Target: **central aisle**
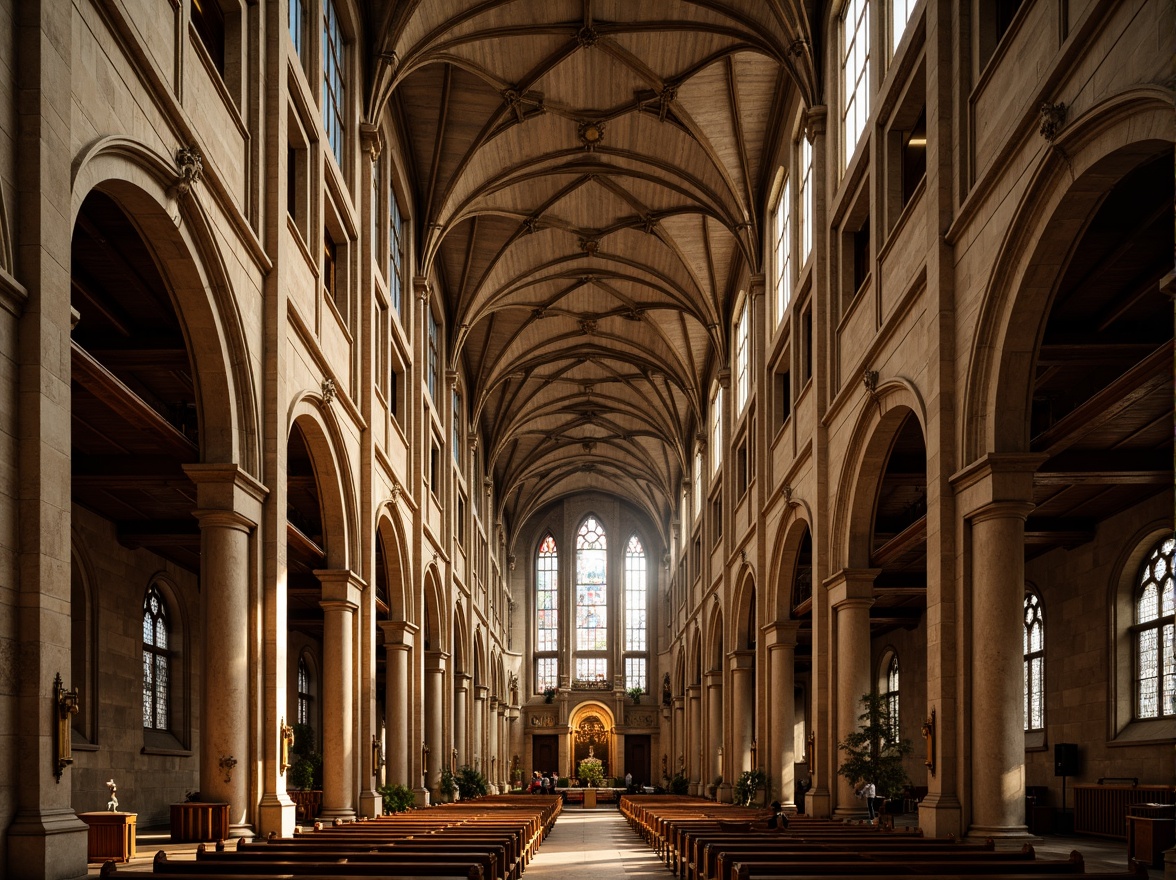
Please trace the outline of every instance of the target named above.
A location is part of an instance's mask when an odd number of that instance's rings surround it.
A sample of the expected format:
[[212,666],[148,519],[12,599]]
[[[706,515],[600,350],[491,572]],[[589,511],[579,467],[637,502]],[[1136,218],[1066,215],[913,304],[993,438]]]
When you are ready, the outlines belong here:
[[575,806],[562,811],[552,831],[546,838],[525,871],[523,880],[562,880],[570,871],[582,867],[590,868],[592,880],[621,880],[625,878],[654,878],[666,880],[671,874],[656,855],[631,829],[623,817],[614,809],[583,810]]

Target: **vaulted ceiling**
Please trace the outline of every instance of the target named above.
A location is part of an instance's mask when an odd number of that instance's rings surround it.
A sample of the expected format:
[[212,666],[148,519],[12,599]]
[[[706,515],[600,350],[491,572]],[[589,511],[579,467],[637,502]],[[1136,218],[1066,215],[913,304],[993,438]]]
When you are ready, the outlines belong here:
[[811,102],[816,87],[809,21],[803,0],[416,0],[391,4],[379,24],[369,119],[388,101],[403,123],[415,187],[414,219],[423,274],[434,280],[448,326],[450,365],[468,378],[467,396],[498,488],[504,520],[515,525],[552,500],[583,490],[602,490],[632,500],[663,526],[671,517],[714,373],[728,364],[730,310],[761,262],[761,221],[777,167],[787,111]]

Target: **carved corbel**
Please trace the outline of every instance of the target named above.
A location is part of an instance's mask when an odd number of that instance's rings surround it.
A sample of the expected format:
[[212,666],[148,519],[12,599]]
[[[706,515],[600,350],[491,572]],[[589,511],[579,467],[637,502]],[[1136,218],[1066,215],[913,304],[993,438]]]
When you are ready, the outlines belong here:
[[321,388],[322,398],[325,405],[329,406],[335,398],[337,394],[337,390],[335,382],[333,378],[327,378],[322,381]]
[[177,176],[173,185],[173,190],[177,198],[185,196],[189,193],[194,185],[201,179],[203,170],[203,160],[201,152],[195,145],[178,148],[175,154],[175,161],[177,168]]

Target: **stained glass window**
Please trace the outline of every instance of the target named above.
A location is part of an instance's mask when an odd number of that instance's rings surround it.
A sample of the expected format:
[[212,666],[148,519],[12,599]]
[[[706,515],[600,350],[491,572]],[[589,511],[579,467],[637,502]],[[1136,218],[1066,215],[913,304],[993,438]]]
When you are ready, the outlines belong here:
[[1150,553],[1140,568],[1135,602],[1136,620],[1134,630],[1136,665],[1136,716],[1141,719],[1176,716],[1176,584],[1173,566],[1176,537],[1169,537],[1160,542]]
[[167,730],[169,726],[169,630],[166,606],[157,587],[153,585],[146,594],[143,607],[143,726],[150,729]]
[[1026,731],[1044,729],[1044,629],[1040,599],[1034,593],[1027,593],[1024,602],[1024,727]]
[[625,556],[625,651],[647,651],[647,606],[646,561],[643,547],[637,535],[632,535],[628,543]]
[[576,580],[576,651],[604,651],[608,648],[607,605],[607,546],[605,532],[597,520],[590,516],[584,520],[577,535]]
[[343,166],[344,98],[345,94],[344,75],[344,41],[334,0],[323,0],[322,60],[324,80],[322,112],[324,125],[328,141],[339,165]]
[[310,704],[311,700],[310,687],[310,677],[308,668],[305,658],[300,658],[297,671],[297,717],[298,723],[310,725],[311,721]]
[[647,657],[626,657],[624,661],[625,667],[625,690],[631,690],[636,687],[641,688],[643,692],[648,692],[647,675]]
[[535,674],[536,682],[535,688],[537,693],[542,693],[549,689],[555,689],[558,684],[558,659],[554,657],[541,657],[536,659],[536,670]]
[[536,652],[554,652],[558,650],[558,559],[556,543],[552,535],[548,534],[541,543],[538,552],[536,574]]
[[575,663],[575,679],[582,681],[607,681],[607,659],[603,657],[577,657]]
[[897,655],[892,655],[886,672],[886,690],[883,695],[887,713],[888,735],[892,742],[900,742],[899,707],[899,666]]

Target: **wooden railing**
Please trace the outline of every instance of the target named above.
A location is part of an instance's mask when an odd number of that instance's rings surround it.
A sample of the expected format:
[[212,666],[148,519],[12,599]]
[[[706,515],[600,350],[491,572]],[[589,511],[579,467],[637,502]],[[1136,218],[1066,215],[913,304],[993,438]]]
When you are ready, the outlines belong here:
[[1116,838],[1127,840],[1126,816],[1130,805],[1144,803],[1176,804],[1176,787],[1169,785],[1089,784],[1078,784],[1073,786],[1075,799],[1074,814],[1074,831],[1078,833]]

